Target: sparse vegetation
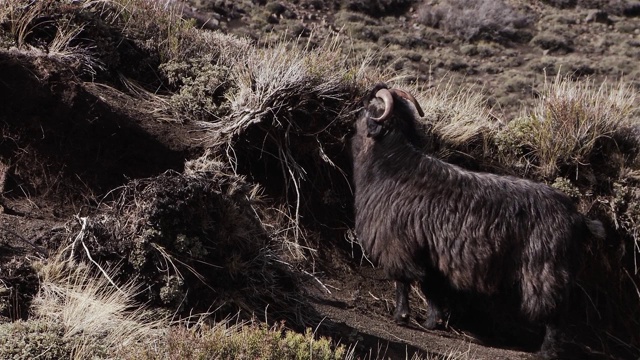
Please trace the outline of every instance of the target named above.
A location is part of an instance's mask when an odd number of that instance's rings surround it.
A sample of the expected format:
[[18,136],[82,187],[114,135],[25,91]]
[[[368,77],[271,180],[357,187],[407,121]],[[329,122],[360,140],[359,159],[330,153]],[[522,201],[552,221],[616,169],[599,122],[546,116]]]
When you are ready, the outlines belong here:
[[125,359],[159,360],[164,359],[235,359],[240,358],[263,359],[290,359],[303,360],[310,359],[335,360],[349,358],[349,353],[343,345],[334,345],[329,339],[322,337],[315,337],[310,328],[301,334],[287,330],[280,324],[268,329],[267,325],[238,323],[233,324],[228,321],[223,321],[211,326],[200,324],[189,327],[182,325],[175,326],[170,329],[163,340],[162,346],[141,348],[126,356]]
[[29,320],[0,325],[0,356],[4,359],[27,359],[39,357],[50,359],[68,358],[72,359],[107,358],[124,351],[129,347],[143,344],[157,336],[162,320],[156,320],[133,300],[140,287],[133,280],[119,286],[112,282],[110,276],[114,275],[113,271],[101,273],[91,265],[83,263],[77,264],[62,257],[69,254],[65,252],[54,256],[49,259],[35,264],[40,280],[40,287],[31,307],[32,315]]
[[51,359],[106,359],[116,357],[124,359],[192,359],[213,358],[217,359],[246,358],[276,359],[346,359],[350,354],[343,345],[336,345],[326,338],[315,336],[310,328],[301,334],[286,329],[282,323],[269,328],[265,325],[226,321],[220,321],[211,326],[198,322],[195,326],[183,321],[168,327],[169,322],[158,315],[145,310],[132,301],[140,287],[133,280],[119,286],[111,281],[118,271],[103,271],[94,264],[76,263],[63,259],[64,252],[47,261],[35,265],[41,278],[41,287],[32,308],[33,316],[27,321],[19,321],[0,325],[0,356],[4,359],[30,359],[34,358]]
[[532,22],[532,18],[501,0],[484,1],[480,0],[469,1],[457,0],[443,0],[434,5],[429,1],[424,1],[418,11],[418,20],[425,25],[442,28],[453,33],[467,41],[486,40],[493,40],[498,42],[511,41],[525,41],[531,34],[525,30]]

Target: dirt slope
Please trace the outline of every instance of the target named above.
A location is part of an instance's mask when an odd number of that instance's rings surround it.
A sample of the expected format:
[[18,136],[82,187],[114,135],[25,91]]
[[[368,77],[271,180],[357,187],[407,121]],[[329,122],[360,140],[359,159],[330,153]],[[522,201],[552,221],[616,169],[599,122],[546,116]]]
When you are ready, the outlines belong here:
[[[394,359],[409,358],[415,355],[442,357],[481,359],[531,359],[536,358],[529,352],[485,345],[471,334],[450,329],[430,331],[420,327],[416,321],[412,321],[411,325],[406,327],[395,325],[390,315],[393,305],[391,290],[393,286],[391,282],[385,280],[380,272],[366,266],[351,274],[350,279],[343,277],[339,279],[324,279],[324,287],[316,283],[309,282],[311,303],[315,310],[326,317],[323,321],[334,336],[338,336],[348,341],[358,340],[360,350],[365,352],[373,350],[373,357]],[[414,312],[419,313],[419,302],[414,300]],[[416,292],[412,296],[417,297]]]

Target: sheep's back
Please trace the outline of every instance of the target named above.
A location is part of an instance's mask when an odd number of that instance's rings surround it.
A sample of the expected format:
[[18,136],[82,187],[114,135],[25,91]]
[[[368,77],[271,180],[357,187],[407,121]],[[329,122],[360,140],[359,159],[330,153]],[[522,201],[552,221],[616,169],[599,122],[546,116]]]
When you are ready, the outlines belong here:
[[[581,226],[582,219],[567,196],[545,185],[521,179],[468,172],[456,167],[446,164],[444,178],[433,175],[433,170],[421,174],[409,173],[404,177],[369,177],[367,182],[356,188],[356,229],[363,248],[373,261],[383,266],[390,277],[420,280],[427,269],[435,269],[445,275],[455,288],[491,293],[505,287],[520,285],[524,298],[541,291],[558,292],[569,281],[566,257],[574,246],[575,233]],[[530,307],[540,309],[544,304]]]

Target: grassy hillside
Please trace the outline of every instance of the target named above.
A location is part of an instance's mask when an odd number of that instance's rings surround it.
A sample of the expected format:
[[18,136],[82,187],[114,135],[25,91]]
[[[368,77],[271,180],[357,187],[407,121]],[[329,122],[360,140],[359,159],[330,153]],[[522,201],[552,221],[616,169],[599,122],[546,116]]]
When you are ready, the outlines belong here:
[[[362,335],[367,329],[346,327],[318,309],[312,286],[324,293],[347,291],[355,304],[344,306],[360,317],[387,317],[390,291],[349,280],[371,271],[354,238],[349,140],[364,92],[382,80],[413,93],[425,111],[423,131],[429,140],[424,152],[470,169],[529,178],[555,186],[573,197],[582,212],[605,223],[607,240],[584,243],[585,258],[578,288],[582,291],[571,315],[576,346],[604,358],[639,356],[640,342],[640,234],[640,182],[637,56],[639,6],[632,2],[609,2],[595,13],[598,2],[404,1],[191,2],[201,10],[183,9],[179,3],[147,0],[74,1],[4,0],[0,10],[0,115],[3,137],[0,149],[0,176],[2,215],[0,247],[0,353],[2,358],[238,358],[383,358],[384,353]],[[490,324],[496,335],[518,322],[505,310]],[[474,356],[451,350],[448,357],[489,358],[488,353]],[[433,350],[425,343],[416,356]]]

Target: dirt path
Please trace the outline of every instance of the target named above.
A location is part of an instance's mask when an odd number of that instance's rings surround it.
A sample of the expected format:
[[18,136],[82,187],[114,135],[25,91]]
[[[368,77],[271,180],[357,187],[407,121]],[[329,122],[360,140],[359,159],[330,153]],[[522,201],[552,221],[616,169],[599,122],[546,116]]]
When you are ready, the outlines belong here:
[[[341,338],[343,342],[352,343],[357,341],[358,345],[356,352],[366,352],[371,359],[410,359],[415,355],[419,355],[423,358],[469,359],[535,359],[532,353],[504,348],[480,345],[481,341],[468,332],[453,329],[433,331],[422,329],[415,320],[407,327],[396,325],[390,316],[393,306],[393,287],[391,282],[386,280],[380,270],[366,265],[347,268],[335,260],[340,256],[331,256],[333,265],[324,264],[320,267],[327,270],[318,278],[310,278],[306,285],[310,305],[314,312],[324,317],[322,324],[325,331],[336,339]],[[412,313],[418,322],[424,314],[425,310],[417,293],[413,292],[411,296]]]
[[349,309],[340,308],[330,301],[317,301],[315,305],[318,312],[326,315],[327,319],[346,328],[351,329],[351,336],[355,336],[359,341],[373,349],[378,349],[378,354],[373,354],[373,358],[388,358],[392,359],[405,358],[411,358],[416,354],[448,358],[491,359],[497,360],[518,359],[535,359],[532,355],[524,352],[481,346],[465,339],[461,336],[455,335],[442,331],[429,331],[420,329],[416,327],[402,327],[394,324],[390,318],[385,318],[372,314],[359,314]]

